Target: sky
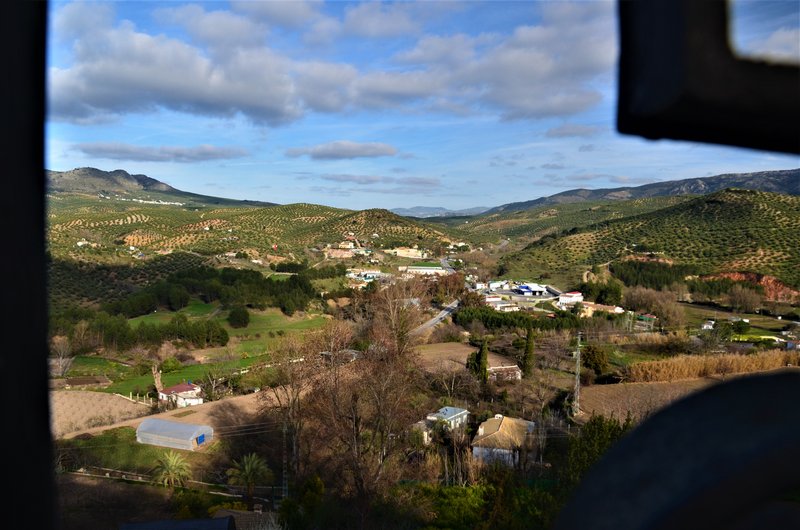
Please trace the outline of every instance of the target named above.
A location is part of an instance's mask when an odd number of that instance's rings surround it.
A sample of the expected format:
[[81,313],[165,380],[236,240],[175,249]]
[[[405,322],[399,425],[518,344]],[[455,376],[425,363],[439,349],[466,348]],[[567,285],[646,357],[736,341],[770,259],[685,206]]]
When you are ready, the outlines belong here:
[[[800,156],[672,140],[651,141],[615,132],[618,45],[616,3],[597,0],[488,2],[470,1],[344,2],[251,0],[224,2],[135,1],[49,2],[46,153],[46,169],[64,171],[84,166],[144,174],[184,191],[222,197],[288,204],[302,202],[352,209],[434,206],[457,209],[529,200],[576,188],[598,189],[714,175],[800,167]],[[738,0],[733,3],[732,47],[742,56],[800,63],[800,3],[795,0]]]

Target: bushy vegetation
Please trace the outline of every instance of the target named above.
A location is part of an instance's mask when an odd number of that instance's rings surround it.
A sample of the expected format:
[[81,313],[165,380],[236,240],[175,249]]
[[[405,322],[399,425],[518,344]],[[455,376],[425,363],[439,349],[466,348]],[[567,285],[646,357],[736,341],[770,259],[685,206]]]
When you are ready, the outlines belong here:
[[661,360],[637,363],[629,366],[627,370],[627,379],[633,382],[646,382],[669,381],[718,375],[753,372],[781,368],[789,365],[797,366],[800,359],[800,352],[794,351],[772,350],[747,355],[731,354],[703,355],[681,355]]

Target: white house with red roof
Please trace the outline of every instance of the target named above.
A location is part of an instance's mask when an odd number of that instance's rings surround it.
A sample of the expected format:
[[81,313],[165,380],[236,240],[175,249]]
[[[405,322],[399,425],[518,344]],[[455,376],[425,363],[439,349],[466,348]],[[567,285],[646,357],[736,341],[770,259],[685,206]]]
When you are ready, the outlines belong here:
[[188,406],[201,404],[205,401],[201,398],[202,390],[200,386],[189,381],[190,382],[184,382],[165,388],[159,392],[159,401],[163,403],[173,402],[176,407],[180,408]]
[[570,291],[572,292],[560,293],[557,304],[559,308],[564,309],[573,307],[577,303],[582,303],[584,300],[582,293],[578,291]]

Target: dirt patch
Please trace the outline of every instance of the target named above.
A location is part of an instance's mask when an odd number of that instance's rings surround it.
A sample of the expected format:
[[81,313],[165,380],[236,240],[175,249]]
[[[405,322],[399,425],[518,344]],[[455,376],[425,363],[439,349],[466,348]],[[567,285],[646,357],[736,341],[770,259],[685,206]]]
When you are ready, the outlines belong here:
[[149,406],[132,402],[120,396],[101,392],[70,390],[50,391],[51,431],[54,438],[60,438],[72,432],[80,431],[87,428],[109,425],[148,414],[150,410]]
[[[87,426],[79,430],[70,431],[63,435],[64,438],[72,438],[85,433],[96,434],[112,428],[124,426],[136,428],[145,417],[154,417],[172,421],[195,424],[206,424],[212,426],[215,430],[229,424],[231,415],[240,417],[254,415],[260,411],[264,403],[263,397],[255,393],[241,396],[237,396],[193,406],[189,409],[173,410],[153,415],[120,420],[112,424],[105,424],[101,426]],[[53,416],[56,421],[63,421],[60,415],[54,412]],[[96,392],[86,392],[90,394],[109,395]],[[192,414],[186,414],[187,410],[191,410]]]
[[[427,344],[417,347],[421,363],[426,370],[438,370],[444,368],[454,370],[465,369],[467,357],[473,352],[477,351],[478,348],[465,343],[448,342],[446,343]],[[489,352],[488,361],[488,366],[507,366],[516,364],[516,360]]]

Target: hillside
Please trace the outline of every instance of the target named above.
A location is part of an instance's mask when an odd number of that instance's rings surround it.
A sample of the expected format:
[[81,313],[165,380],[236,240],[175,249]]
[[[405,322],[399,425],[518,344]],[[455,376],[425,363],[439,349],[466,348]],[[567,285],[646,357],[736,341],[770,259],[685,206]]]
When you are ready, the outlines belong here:
[[502,237],[508,237],[530,241],[552,234],[605,221],[624,218],[682,203],[693,197],[683,197],[659,197],[622,201],[598,201],[538,206],[527,210],[491,213],[469,218],[458,217],[427,220],[434,224],[441,224],[457,230],[466,237],[475,240],[495,240]]
[[356,212],[324,206],[304,203],[259,208],[250,206],[244,207],[194,208],[173,204],[158,204],[113,200],[71,193],[48,194],[47,239],[52,256],[91,261],[130,260],[133,246],[137,256],[146,259],[154,255],[178,251],[186,251],[208,256],[222,253],[243,251],[254,258],[272,254],[285,256],[292,252],[302,252],[306,247],[338,242],[351,233],[362,242],[370,241],[375,245],[392,242],[429,244],[450,238],[447,230],[401,217],[386,210],[373,209]]
[[63,172],[46,170],[46,188],[49,194],[84,194],[119,201],[137,201],[169,203],[179,203],[183,206],[192,207],[219,206],[258,206],[263,207],[275,205],[268,202],[229,199],[203,195],[178,190],[153,178],[140,174],[132,175],[123,170],[105,171],[94,168],[86,167]]
[[724,174],[708,177],[660,182],[633,187],[623,187],[591,190],[585,189],[573,189],[549,196],[527,201],[506,204],[493,208],[485,213],[490,214],[525,210],[545,205],[595,201],[614,201],[653,197],[692,195],[703,195],[729,188],[747,189],[794,195],[800,195],[800,168],[796,169],[734,174]]
[[521,277],[554,272],[579,279],[581,271],[595,265],[646,252],[673,263],[696,265],[703,273],[748,272],[771,275],[791,286],[800,287],[800,196],[736,189],[727,189],[641,215],[602,222],[544,238],[529,245],[521,251],[504,257],[502,264],[506,275]]

